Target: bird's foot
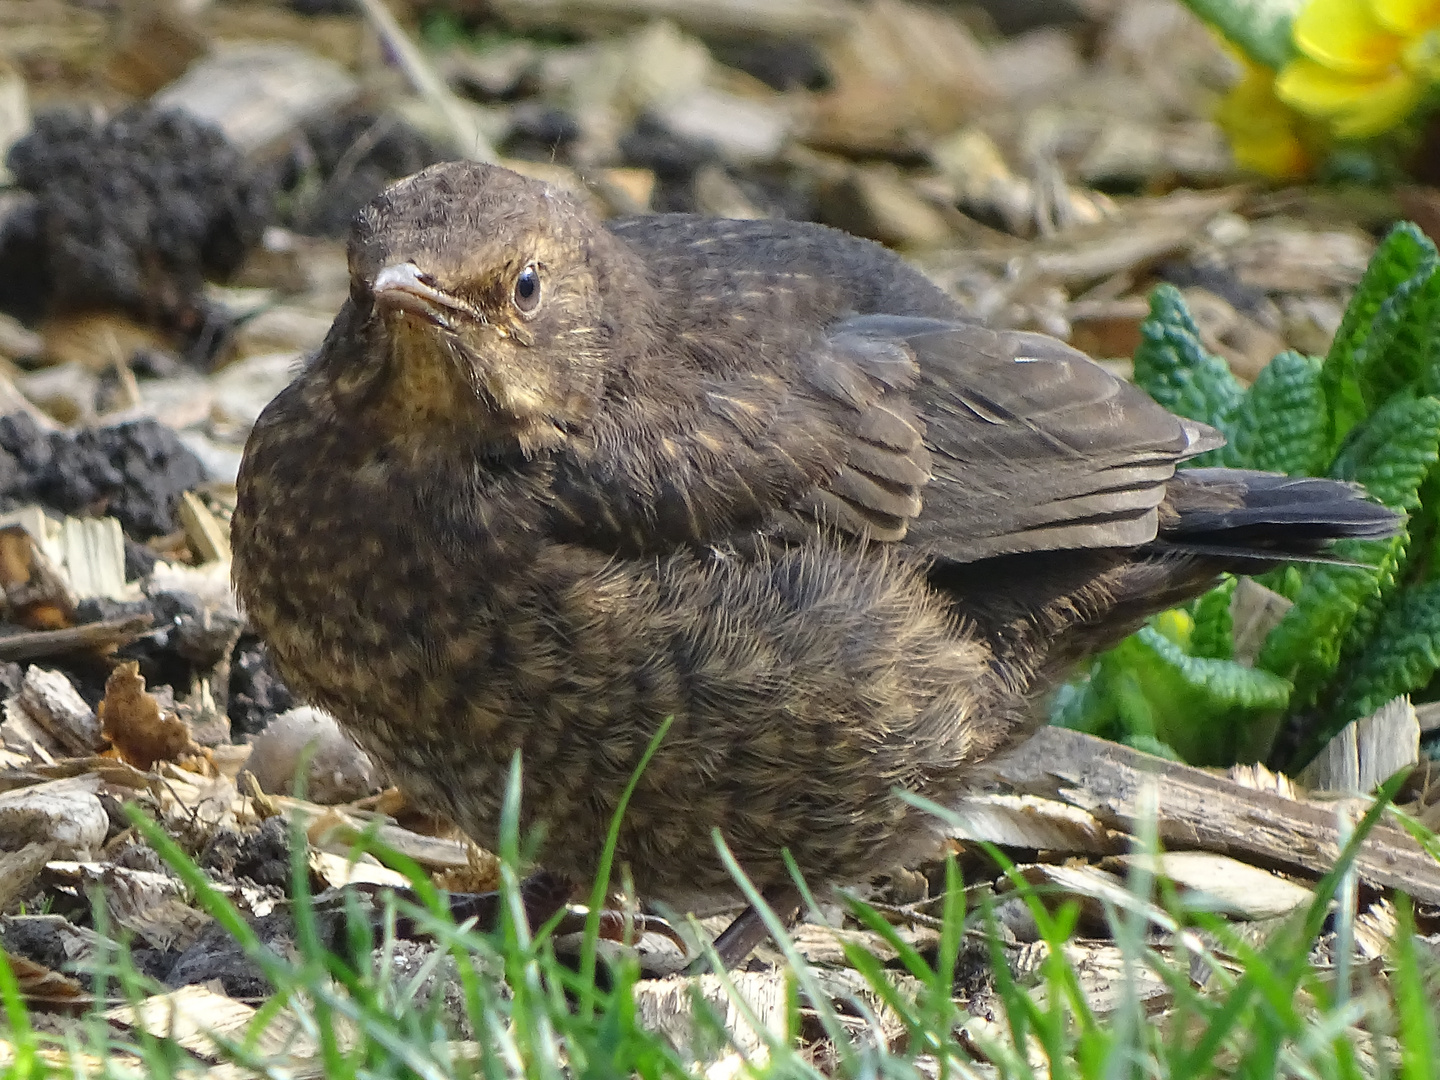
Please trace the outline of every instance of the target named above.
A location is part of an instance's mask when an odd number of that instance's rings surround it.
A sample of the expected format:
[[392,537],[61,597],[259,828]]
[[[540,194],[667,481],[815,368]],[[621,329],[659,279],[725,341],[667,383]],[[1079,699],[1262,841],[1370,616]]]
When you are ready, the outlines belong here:
[[[584,931],[587,912],[567,910],[567,905],[574,892],[574,884],[568,880],[540,870],[520,883],[520,901],[528,926],[532,932],[563,912],[553,931],[557,935],[577,933]],[[658,917],[603,909],[599,918],[599,939],[631,944],[643,933],[656,933],[673,942],[684,952],[688,944],[667,921]],[[477,928],[485,932],[492,932],[500,927],[503,896],[497,891],[481,893],[453,893],[449,899],[450,915],[457,924],[473,919]],[[404,921],[397,931],[400,937],[413,937],[419,932],[412,921]]]

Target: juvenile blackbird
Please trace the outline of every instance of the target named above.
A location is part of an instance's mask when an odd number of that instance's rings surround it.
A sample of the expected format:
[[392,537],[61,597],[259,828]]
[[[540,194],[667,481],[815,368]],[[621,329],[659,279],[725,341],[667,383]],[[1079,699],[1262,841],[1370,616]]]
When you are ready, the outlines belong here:
[[244,454],[233,532],[235,585],[290,687],[334,714],[415,801],[447,814],[480,843],[493,843],[509,764],[523,752],[522,824],[549,827],[540,861],[559,876],[588,882],[619,796],[659,723],[675,719],[634,793],[618,842],[640,896],[676,904],[733,891],[710,837],[714,826],[762,888],[786,883],[784,848],[813,885],[854,882],[934,849],[935,822],[893,794],[901,788],[943,803],[963,791],[977,764],[1024,739],[1040,721],[1038,699],[1075,660],[1119,640],[1147,616],[1204,591],[1219,573],[1320,552],[1332,538],[1389,535],[1397,519],[1346,483],[1175,465],[1222,442],[1216,431],[1174,415],[1062,342],[1032,333],[988,330],[883,247],[813,224],[660,215],[600,222],[562,192],[494,166],[449,162],[393,185],[358,215],[350,244],[351,293],[317,356],[262,413]]

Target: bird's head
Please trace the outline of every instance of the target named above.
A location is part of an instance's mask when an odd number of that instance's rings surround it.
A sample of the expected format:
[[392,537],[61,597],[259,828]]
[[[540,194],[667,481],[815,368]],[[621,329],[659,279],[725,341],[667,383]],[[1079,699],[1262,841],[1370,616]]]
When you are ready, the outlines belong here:
[[[556,443],[591,413],[603,383],[614,327],[605,310],[605,293],[613,275],[626,272],[628,254],[581,204],[550,186],[501,168],[469,162],[452,162],[431,167],[391,186],[359,213],[350,239],[351,315],[366,343],[366,370],[351,373],[355,383],[381,384],[384,405],[394,422],[421,434],[436,423],[463,427],[490,441],[515,443],[528,452]],[[347,373],[335,370],[330,377],[343,382]]]

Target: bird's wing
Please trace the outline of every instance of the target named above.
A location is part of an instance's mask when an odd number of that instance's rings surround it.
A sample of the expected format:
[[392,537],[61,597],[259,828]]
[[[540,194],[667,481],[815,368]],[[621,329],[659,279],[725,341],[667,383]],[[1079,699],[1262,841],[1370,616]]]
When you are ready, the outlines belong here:
[[914,546],[941,560],[968,561],[1008,552],[1136,545],[1153,539],[1166,484],[1179,461],[1219,444],[1217,432],[1175,416],[1077,351],[1041,334],[991,331],[977,324],[869,314],[845,319],[811,341],[781,370],[747,370],[689,380],[686,394],[667,397],[663,411],[636,395],[610,401],[589,442],[575,442],[558,466],[555,482],[557,525],[568,535],[620,551],[660,551],[679,543],[725,544],[759,532],[790,536],[822,525],[850,535]]
[[941,558],[967,561],[1011,552],[1130,546],[1152,541],[1158,528],[1158,510],[1177,463],[1223,444],[1223,437],[1211,428],[1171,413],[1144,393],[1061,341],[1036,333],[992,330],[979,325],[867,316],[842,323],[835,336],[898,342],[914,357],[921,376],[912,394],[924,417],[933,473],[924,493],[925,509],[911,524],[906,538]]

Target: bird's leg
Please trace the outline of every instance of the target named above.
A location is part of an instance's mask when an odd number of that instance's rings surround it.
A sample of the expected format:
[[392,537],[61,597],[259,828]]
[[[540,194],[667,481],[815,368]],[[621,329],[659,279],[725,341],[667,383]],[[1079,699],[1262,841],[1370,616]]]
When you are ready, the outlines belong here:
[[[753,950],[770,934],[757,909],[752,905],[747,907],[713,942],[722,970],[731,970],[746,959]],[[795,886],[787,884],[766,887],[762,892],[763,900],[787,927],[797,919],[801,908],[802,896]],[[709,956],[703,955],[686,967],[685,974],[702,974],[713,971]]]

